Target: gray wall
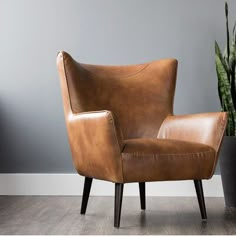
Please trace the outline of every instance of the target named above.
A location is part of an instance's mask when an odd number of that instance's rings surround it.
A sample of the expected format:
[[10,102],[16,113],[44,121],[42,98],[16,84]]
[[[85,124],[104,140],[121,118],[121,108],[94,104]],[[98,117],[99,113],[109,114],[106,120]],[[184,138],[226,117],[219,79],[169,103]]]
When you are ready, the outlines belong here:
[[[86,63],[105,64],[121,64],[138,63],[166,57],[176,57],[179,61],[178,81],[176,90],[175,113],[194,113],[220,110],[217,92],[217,83],[214,62],[214,40],[217,39],[222,46],[225,38],[224,0],[143,0],[96,0],[33,0],[0,0],[0,125],[0,172],[6,173],[23,172],[41,173],[62,172],[74,172],[69,149],[64,121],[58,76],[55,64],[56,53],[60,50],[64,50],[72,54],[76,59]],[[236,1],[229,1],[231,16],[235,15]]]

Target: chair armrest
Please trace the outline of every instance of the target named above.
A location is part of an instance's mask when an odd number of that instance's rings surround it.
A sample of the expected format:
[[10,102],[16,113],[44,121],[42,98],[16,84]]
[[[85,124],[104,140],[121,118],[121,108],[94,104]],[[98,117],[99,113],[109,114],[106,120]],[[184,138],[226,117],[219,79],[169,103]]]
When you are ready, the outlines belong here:
[[82,175],[115,182],[122,182],[123,180],[121,161],[121,154],[123,147],[123,138],[122,133],[114,119],[112,112],[103,110],[105,111],[97,111],[74,114],[70,114],[67,119],[67,125],[70,145],[75,166],[78,172]]
[[226,127],[227,121],[227,112],[213,112],[211,113],[207,113],[187,115],[173,116],[168,116],[162,124],[158,134],[158,138],[173,139],[200,143],[208,145],[214,148],[218,152],[223,136]]

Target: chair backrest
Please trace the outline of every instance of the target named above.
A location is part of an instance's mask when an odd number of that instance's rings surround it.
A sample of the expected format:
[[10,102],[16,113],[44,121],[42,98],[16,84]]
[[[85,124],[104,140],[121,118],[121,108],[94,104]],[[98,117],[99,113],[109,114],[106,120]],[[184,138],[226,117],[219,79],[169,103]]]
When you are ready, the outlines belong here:
[[64,52],[60,52],[57,60],[61,81],[63,96],[65,116],[70,112],[77,113],[90,111],[107,110],[112,111],[121,128],[125,139],[140,138],[152,138],[156,137],[159,129],[164,119],[173,113],[173,105],[177,68],[177,60],[173,59],[165,59],[143,64],[122,66],[115,66],[93,65],[84,64],[77,62],[68,54]]

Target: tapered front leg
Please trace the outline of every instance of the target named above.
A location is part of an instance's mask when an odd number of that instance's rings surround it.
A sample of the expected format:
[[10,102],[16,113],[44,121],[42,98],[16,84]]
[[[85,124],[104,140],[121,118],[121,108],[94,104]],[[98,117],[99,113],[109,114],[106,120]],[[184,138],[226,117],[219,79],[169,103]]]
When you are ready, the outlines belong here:
[[85,177],[84,184],[83,195],[82,197],[81,212],[79,213],[83,214],[87,213],[86,212],[87,205],[90,193],[91,186],[92,184],[92,180],[94,179],[87,177]]
[[199,206],[201,213],[201,214],[202,219],[207,219],[206,206],[205,208],[204,194],[202,185],[202,181],[200,180],[194,180],[194,183],[197,195]]
[[140,197],[141,209],[144,210],[146,209],[146,201],[145,186],[145,182],[141,182],[139,183],[139,187]]
[[114,211],[114,227],[118,227],[117,228],[120,226],[121,206],[122,207],[123,190],[123,188],[124,184],[120,183],[115,183],[115,194]]

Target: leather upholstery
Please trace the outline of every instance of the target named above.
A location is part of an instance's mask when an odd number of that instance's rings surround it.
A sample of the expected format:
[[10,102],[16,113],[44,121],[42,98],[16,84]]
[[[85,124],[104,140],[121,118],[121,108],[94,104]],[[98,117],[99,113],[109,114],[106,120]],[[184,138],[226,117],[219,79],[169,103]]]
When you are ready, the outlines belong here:
[[136,182],[138,178],[140,182],[152,181],[173,180],[200,179],[207,179],[210,175],[214,164],[216,153],[214,149],[210,146],[198,143],[175,140],[167,139],[132,139],[125,141],[125,147],[122,154],[124,182]]
[[121,154],[123,147],[123,141],[121,137],[121,134],[117,128],[112,115],[111,111],[99,111],[97,112],[88,112],[80,113],[76,115],[71,115],[69,118],[70,139],[72,155],[74,158],[74,164],[76,168],[80,174],[89,177],[95,177],[99,179],[109,180],[115,182],[123,182],[122,167]]
[[156,137],[158,131],[163,121],[167,115],[172,114],[173,110],[173,101],[175,86],[177,63],[176,59],[167,59],[139,65],[121,66],[102,66],[81,64],[73,60],[71,56],[66,53],[62,53],[58,55],[64,63],[67,82],[70,96],[71,110],[75,113],[91,111],[108,110],[112,111],[118,119],[122,131],[125,139],[148,137]]
[[169,139],[174,139],[186,141],[196,142],[209,145],[213,147],[218,152],[227,121],[227,113],[221,112],[211,113],[207,113],[187,115],[169,116],[165,119],[160,129],[158,134],[158,138]]
[[162,125],[158,134],[158,138],[169,139],[175,139],[179,140],[186,141],[196,142],[208,145],[214,148],[216,152],[216,156],[213,168],[208,178],[212,177],[216,166],[220,147],[222,142],[223,135],[225,130],[228,118],[228,114],[224,112],[214,112],[210,113],[207,113],[177,116],[168,116],[164,121]]
[[60,51],[57,58],[57,64],[60,76],[64,108],[65,118],[73,160],[76,170],[82,175],[89,177],[121,183],[130,182],[142,182],[160,180],[205,179],[210,178],[214,171],[218,153],[227,120],[226,113],[213,113],[184,116],[173,116],[173,104],[177,67],[177,61],[173,59],[165,59],[144,64],[124,66],[103,66],[82,64],[77,62],[68,54]]

